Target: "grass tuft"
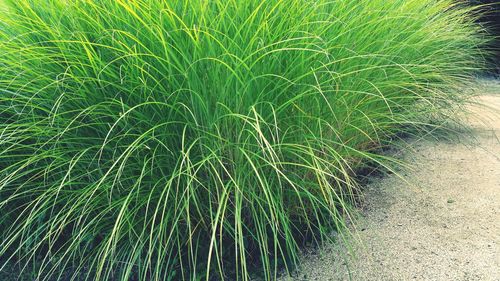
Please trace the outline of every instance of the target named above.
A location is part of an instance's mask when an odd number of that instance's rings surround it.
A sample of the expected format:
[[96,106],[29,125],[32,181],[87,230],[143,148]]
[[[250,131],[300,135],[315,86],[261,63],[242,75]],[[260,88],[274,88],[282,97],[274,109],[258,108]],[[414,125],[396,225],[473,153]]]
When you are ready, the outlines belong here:
[[321,244],[333,229],[342,233],[357,190],[355,172],[371,161],[385,167],[390,160],[375,153],[399,133],[423,126],[427,117],[453,109],[464,97],[459,91],[481,65],[482,52],[478,49],[485,41],[474,23],[475,11],[451,0],[334,0],[161,1],[157,0],[7,0],[0,20],[0,272],[15,264],[37,280],[63,279],[74,280],[206,280],[229,279],[248,280],[254,272],[267,280],[274,280],[281,269],[292,270],[304,241]]

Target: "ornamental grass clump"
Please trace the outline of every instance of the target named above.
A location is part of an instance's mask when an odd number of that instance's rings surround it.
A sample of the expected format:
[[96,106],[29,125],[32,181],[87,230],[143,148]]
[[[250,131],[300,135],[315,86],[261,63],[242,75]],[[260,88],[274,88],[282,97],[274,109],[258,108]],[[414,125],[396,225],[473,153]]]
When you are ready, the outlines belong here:
[[38,280],[248,280],[252,275],[273,281],[280,270],[292,270],[298,263],[297,255],[305,240],[317,244],[329,238],[331,231],[342,231],[357,191],[356,172],[369,162],[384,166],[389,160],[375,152],[389,144],[394,135],[422,125],[428,117],[452,108],[464,97],[456,90],[471,79],[480,62],[482,40],[470,9],[451,0],[315,0],[210,0],[132,0],[7,0],[0,22],[0,271],[14,267]]

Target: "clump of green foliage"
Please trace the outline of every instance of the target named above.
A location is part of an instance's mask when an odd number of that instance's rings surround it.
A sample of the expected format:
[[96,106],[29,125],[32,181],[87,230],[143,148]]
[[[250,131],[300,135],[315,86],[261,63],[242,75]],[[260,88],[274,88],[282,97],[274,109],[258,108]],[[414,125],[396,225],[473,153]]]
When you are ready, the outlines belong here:
[[470,79],[480,63],[482,40],[469,9],[450,0],[223,0],[7,0],[0,20],[0,270],[15,263],[41,280],[68,278],[96,280],[206,280],[227,279],[248,280],[254,271],[267,280],[274,280],[280,269],[292,270],[304,239],[320,244],[332,230],[342,231],[357,187],[354,173],[368,161],[384,165],[385,159],[374,151],[388,144],[395,134],[419,125],[422,118],[451,107],[463,98],[456,90]]

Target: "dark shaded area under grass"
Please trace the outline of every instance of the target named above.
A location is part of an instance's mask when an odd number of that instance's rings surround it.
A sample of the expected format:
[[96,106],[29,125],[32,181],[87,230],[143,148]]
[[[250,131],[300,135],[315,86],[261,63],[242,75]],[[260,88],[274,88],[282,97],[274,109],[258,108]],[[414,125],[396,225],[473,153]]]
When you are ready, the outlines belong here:
[[484,14],[480,19],[480,23],[482,24],[487,28],[489,33],[496,38],[489,43],[489,49],[494,53],[489,58],[490,63],[493,70],[496,74],[500,74],[500,0],[471,0],[473,5],[486,5],[481,9]]

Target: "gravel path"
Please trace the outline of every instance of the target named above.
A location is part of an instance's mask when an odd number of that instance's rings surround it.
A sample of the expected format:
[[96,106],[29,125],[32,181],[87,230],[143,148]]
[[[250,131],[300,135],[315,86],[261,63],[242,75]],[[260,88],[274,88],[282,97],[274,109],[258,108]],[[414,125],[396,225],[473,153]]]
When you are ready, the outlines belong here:
[[472,109],[476,117],[467,120],[470,131],[460,136],[460,141],[425,140],[412,142],[413,152],[402,157],[413,166],[411,171],[402,172],[405,180],[392,176],[379,180],[368,187],[365,205],[355,233],[363,243],[356,246],[356,257],[341,258],[338,254],[344,251],[341,246],[324,247],[318,253],[306,256],[304,268],[294,277],[287,277],[282,280],[349,280],[349,273],[352,280],[463,280],[500,281],[500,83],[490,82],[481,82],[486,86],[479,101],[489,106],[490,110],[478,107]]

